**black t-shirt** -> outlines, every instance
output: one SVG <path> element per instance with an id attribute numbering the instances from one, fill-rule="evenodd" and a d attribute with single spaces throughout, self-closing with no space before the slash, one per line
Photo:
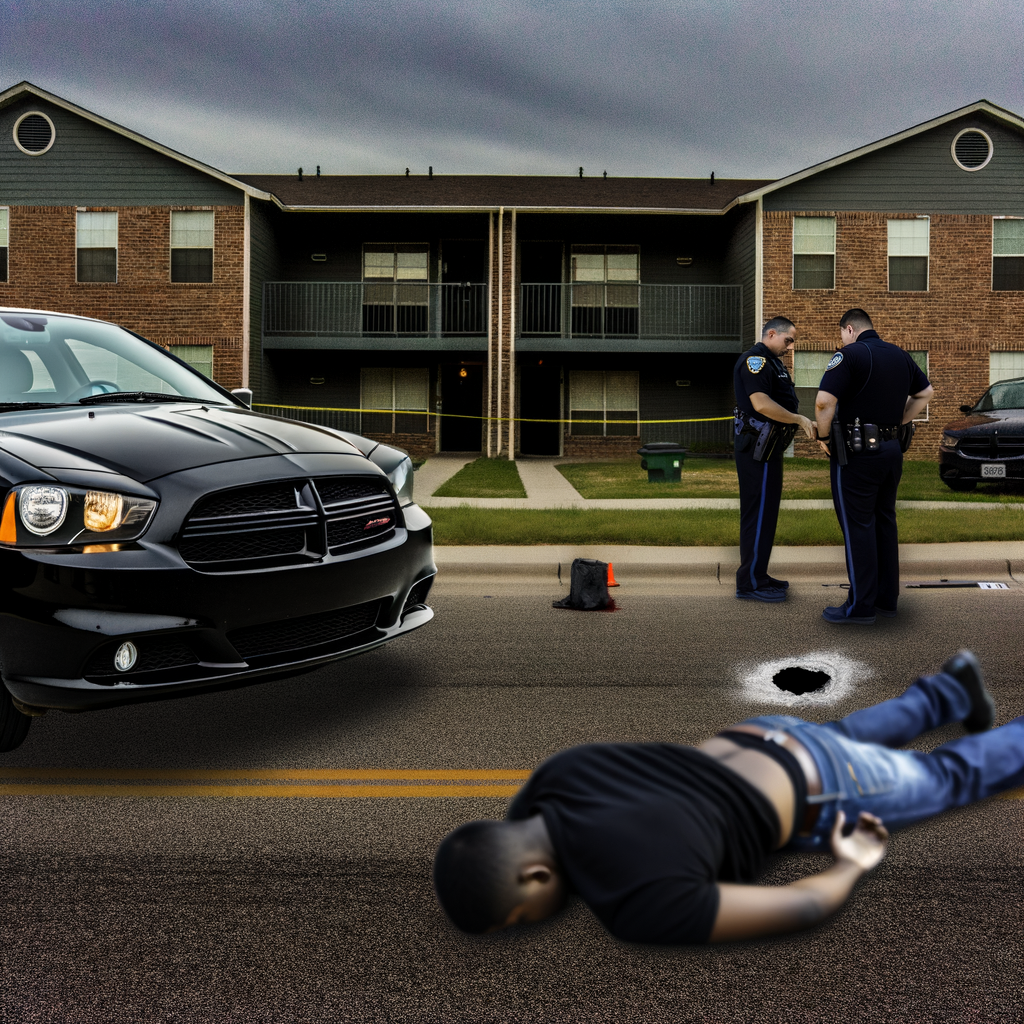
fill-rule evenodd
<path id="1" fill-rule="evenodd" d="M 781 360 L 759 341 L 738 359 L 734 367 L 734 388 L 736 403 L 742 413 L 765 419 L 753 409 L 749 395 L 761 391 L 789 412 L 797 412 L 799 404 L 792 380 Z"/>
<path id="2" fill-rule="evenodd" d="M 871 423 L 883 426 L 895 426 L 901 424 L 908 396 L 922 391 L 929 386 L 929 380 L 907 352 L 882 340 L 874 330 L 868 330 L 860 334 L 854 343 L 844 346 L 829 360 L 819 389 L 837 397 L 840 422 L 851 425 L 858 416 L 862 423 Z"/>
<path id="3" fill-rule="evenodd" d="M 650 943 L 683 943 L 708 941 L 718 910 L 717 880 L 750 884 L 758 877 L 779 836 L 779 818 L 768 799 L 739 775 L 696 748 L 666 743 L 642 744 L 593 744 L 573 747 L 541 763 L 510 805 L 507 817 L 516 821 L 541 812 L 565 878 L 611 933 L 622 940 Z"/>

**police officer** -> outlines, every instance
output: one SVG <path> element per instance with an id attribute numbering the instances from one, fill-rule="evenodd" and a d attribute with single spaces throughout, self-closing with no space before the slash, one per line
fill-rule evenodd
<path id="1" fill-rule="evenodd" d="M 796 340 L 796 327 L 786 317 L 776 317 L 765 323 L 760 341 L 740 357 L 734 368 L 734 388 L 736 401 L 734 451 L 740 491 L 740 564 L 736 578 L 736 598 L 778 603 L 785 600 L 788 582 L 770 577 L 767 570 L 773 544 L 782 489 L 783 455 L 797 427 L 802 428 L 810 440 L 815 437 L 813 423 L 797 412 L 798 401 L 792 381 L 780 357 Z"/>
<path id="2" fill-rule="evenodd" d="M 841 346 L 827 365 L 815 403 L 819 443 L 831 456 L 830 473 L 833 502 L 844 537 L 850 589 L 845 605 L 825 608 L 822 617 L 833 623 L 872 624 L 877 614 L 895 617 L 899 590 L 898 540 L 895 505 L 903 458 L 912 428 L 902 430 L 926 405 L 935 390 L 907 352 L 879 338 L 866 311 L 854 307 L 840 319 Z"/>

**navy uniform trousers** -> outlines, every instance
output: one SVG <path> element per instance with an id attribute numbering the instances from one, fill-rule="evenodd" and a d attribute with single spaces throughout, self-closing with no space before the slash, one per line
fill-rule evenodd
<path id="1" fill-rule="evenodd" d="M 782 452 L 778 451 L 773 458 L 763 462 L 754 461 L 752 450 L 735 452 L 735 461 L 738 477 L 740 497 L 740 564 L 736 578 L 736 590 L 747 591 L 760 589 L 767 584 L 769 561 L 775 536 L 782 490 L 783 474 Z"/>
<path id="2" fill-rule="evenodd" d="M 834 507 L 843 533 L 850 591 L 845 607 L 847 616 L 873 616 L 877 607 L 885 611 L 895 611 L 899 594 L 899 563 L 896 512 L 896 495 L 902 472 L 903 457 L 898 440 L 882 441 L 875 452 L 849 453 L 847 466 L 840 466 L 834 458 L 829 465 Z"/>

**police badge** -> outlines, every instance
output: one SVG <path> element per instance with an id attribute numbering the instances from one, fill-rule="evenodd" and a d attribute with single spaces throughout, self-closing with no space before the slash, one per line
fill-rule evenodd
<path id="1" fill-rule="evenodd" d="M 755 374 L 759 373 L 766 363 L 765 356 L 749 356 L 746 361 L 747 368 L 751 373 Z"/>
<path id="2" fill-rule="evenodd" d="M 843 353 L 840 351 L 835 353 L 826 365 L 826 371 L 839 366 L 843 359 Z"/>

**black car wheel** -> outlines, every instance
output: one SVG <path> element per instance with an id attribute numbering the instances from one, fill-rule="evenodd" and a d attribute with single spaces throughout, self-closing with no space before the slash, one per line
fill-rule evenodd
<path id="1" fill-rule="evenodd" d="M 1 681 L 0 684 L 0 753 L 13 750 L 20 746 L 25 739 L 32 721 L 31 717 L 23 714 L 15 708 L 11 695 Z"/>
<path id="2" fill-rule="evenodd" d="M 944 478 L 943 482 L 952 490 L 958 492 L 965 492 L 974 490 L 977 485 L 977 481 L 971 480 L 965 480 L 953 478 Z"/>

